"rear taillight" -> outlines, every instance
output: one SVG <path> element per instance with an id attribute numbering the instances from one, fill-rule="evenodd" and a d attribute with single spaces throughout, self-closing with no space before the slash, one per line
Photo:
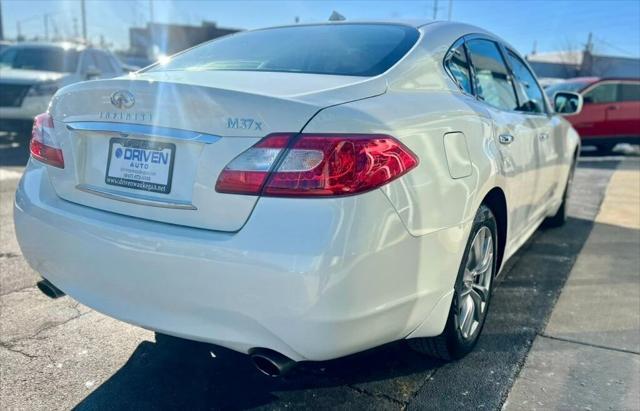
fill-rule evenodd
<path id="1" fill-rule="evenodd" d="M 220 175 L 216 187 L 217 192 L 255 195 L 301 197 L 350 195 L 375 189 L 403 175 L 418 164 L 418 159 L 411 151 L 393 137 L 385 135 L 334 134 L 276 134 L 268 136 L 240 155 L 227 165 Z"/>
<path id="2" fill-rule="evenodd" d="M 54 127 L 52 117 L 46 112 L 35 117 L 32 132 L 32 136 L 30 144 L 30 152 L 32 157 L 44 163 L 60 168 L 64 168 L 64 163 L 63 154 L 53 134 Z"/>

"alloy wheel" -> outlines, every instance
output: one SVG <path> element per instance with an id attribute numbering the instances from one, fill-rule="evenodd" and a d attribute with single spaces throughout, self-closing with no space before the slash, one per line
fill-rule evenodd
<path id="1" fill-rule="evenodd" d="M 457 300 L 455 316 L 456 326 L 465 340 L 469 340 L 474 337 L 486 314 L 489 299 L 494 267 L 494 246 L 491 230 L 484 225 L 475 235 L 467 257 L 461 286 L 457 294 Z"/>

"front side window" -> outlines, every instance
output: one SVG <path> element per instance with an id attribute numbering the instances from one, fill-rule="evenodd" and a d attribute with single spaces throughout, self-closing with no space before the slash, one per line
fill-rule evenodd
<path id="1" fill-rule="evenodd" d="M 507 56 L 516 80 L 516 89 L 518 93 L 518 97 L 520 104 L 518 108 L 519 111 L 534 113 L 544 113 L 545 109 L 543 92 L 538 85 L 534 76 L 522 60 L 512 52 L 508 50 Z"/>
<path id="2" fill-rule="evenodd" d="M 175 56 L 169 63 L 154 66 L 150 71 L 184 70 L 193 71 L 227 70 L 242 71 L 266 71 L 361 76 L 373 76 L 383 73 L 404 56 L 415 43 L 419 36 L 418 30 L 408 26 L 388 24 L 325 24 L 319 25 L 285 27 L 244 32 L 214 40 Z"/>
<path id="3" fill-rule="evenodd" d="M 616 102 L 617 98 L 618 84 L 610 82 L 597 85 L 593 88 L 584 94 L 584 102 L 592 104 L 603 104 Z"/>
<path id="4" fill-rule="evenodd" d="M 505 110 L 512 111 L 518 108 L 517 100 L 513 86 L 502 56 L 496 43 L 490 40 L 478 39 L 474 39 L 467 42 L 470 58 L 475 70 L 475 80 L 477 96 L 492 106 Z"/>
<path id="5" fill-rule="evenodd" d="M 619 85 L 618 95 L 619 93 L 618 101 L 623 102 L 632 102 L 630 101 L 640 102 L 640 83 L 630 83 L 624 82 Z"/>
<path id="6" fill-rule="evenodd" d="M 464 43 L 461 41 L 457 43 L 450 49 L 445 58 L 445 66 L 460 88 L 467 93 L 472 94 L 471 78 L 470 73 L 470 67 L 466 55 L 464 47 Z"/>

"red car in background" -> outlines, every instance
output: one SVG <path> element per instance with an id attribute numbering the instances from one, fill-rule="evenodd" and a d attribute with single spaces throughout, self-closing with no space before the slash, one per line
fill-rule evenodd
<path id="1" fill-rule="evenodd" d="M 584 105 L 582 110 L 579 114 L 566 116 L 580 136 L 584 145 L 595 145 L 601 152 L 608 152 L 618 143 L 640 144 L 640 79 L 621 79 L 611 78 L 581 77 L 551 85 L 544 90 L 553 102 L 553 95 L 559 91 L 571 91 L 580 93 L 584 99 Z"/>

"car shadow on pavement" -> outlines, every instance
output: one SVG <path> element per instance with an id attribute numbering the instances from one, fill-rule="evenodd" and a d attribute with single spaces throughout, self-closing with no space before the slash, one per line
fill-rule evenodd
<path id="1" fill-rule="evenodd" d="M 432 370 L 440 366 L 441 362 L 419 355 L 408 348 L 403 340 L 341 359 L 317 363 L 300 363 L 294 371 L 283 378 L 272 378 L 262 374 L 254 368 L 248 356 L 217 346 L 158 335 L 156 343 L 146 341 L 140 344 L 123 367 L 79 404 L 75 409 L 157 409 L 242 409 L 263 406 L 279 400 L 278 392 L 295 391 L 295 395 L 287 400 L 314 408 L 310 401 L 322 400 L 309 391 L 324 388 L 351 386 L 378 380 L 395 380 L 399 377 L 414 375 L 416 381 L 424 381 Z M 332 401 L 342 402 L 336 396 L 350 396 L 357 393 L 357 387 L 343 390 L 337 389 L 333 394 Z"/>

